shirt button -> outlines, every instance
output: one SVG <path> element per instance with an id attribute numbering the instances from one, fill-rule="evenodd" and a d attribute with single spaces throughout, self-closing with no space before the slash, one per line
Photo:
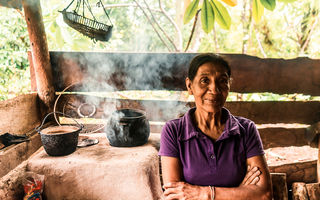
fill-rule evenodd
<path id="1" fill-rule="evenodd" d="M 211 159 L 215 159 L 215 156 L 212 154 L 210 157 Z"/>

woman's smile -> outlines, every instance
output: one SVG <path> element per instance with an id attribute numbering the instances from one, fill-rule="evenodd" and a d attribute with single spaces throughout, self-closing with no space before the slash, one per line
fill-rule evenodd
<path id="1" fill-rule="evenodd" d="M 205 103 L 210 104 L 215 104 L 219 102 L 220 101 L 222 101 L 218 99 L 220 98 L 215 97 L 217 98 L 205 98 L 203 99 Z"/>

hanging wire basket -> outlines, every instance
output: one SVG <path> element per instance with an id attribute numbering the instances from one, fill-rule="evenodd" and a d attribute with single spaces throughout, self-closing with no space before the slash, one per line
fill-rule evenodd
<path id="1" fill-rule="evenodd" d="M 102 6 L 105 12 L 105 13 L 109 20 L 111 25 L 106 24 L 104 23 L 98 22 L 94 16 L 88 3 L 86 4 L 88 8 L 94 19 L 91 19 L 84 16 L 84 12 L 83 10 L 83 15 L 79 15 L 77 12 L 79 9 L 79 5 L 81 5 L 81 0 L 80 1 L 78 0 L 77 6 L 75 10 L 71 12 L 67 10 L 74 1 L 74 0 L 69 4 L 69 6 L 62 11 L 58 11 L 62 13 L 64 22 L 74 29 L 78 31 L 84 35 L 94 40 L 107 41 L 109 40 L 112 35 L 112 30 L 113 26 L 108 14 L 107 13 L 101 1 L 99 2 Z"/>

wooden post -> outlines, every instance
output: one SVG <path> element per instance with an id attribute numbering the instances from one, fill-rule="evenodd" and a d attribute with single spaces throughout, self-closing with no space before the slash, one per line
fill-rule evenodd
<path id="1" fill-rule="evenodd" d="M 319 200 L 320 198 L 320 183 L 309 183 L 311 184 L 306 184 L 306 188 L 308 193 L 309 199 L 310 200 Z"/>
<path id="2" fill-rule="evenodd" d="M 271 173 L 272 184 L 273 188 L 273 197 L 275 200 L 279 199 L 280 200 L 288 200 L 288 192 L 286 180 L 286 173 Z"/>
<path id="3" fill-rule="evenodd" d="M 320 183 L 320 135 L 318 135 L 318 153 L 317 168 L 317 182 Z"/>
<path id="4" fill-rule="evenodd" d="M 309 200 L 307 191 L 306 184 L 302 182 L 296 182 L 292 184 L 292 200 Z"/>
<path id="5" fill-rule="evenodd" d="M 37 92 L 41 102 L 43 104 L 40 106 L 42 114 L 52 111 L 53 107 L 55 91 L 54 92 L 52 73 L 51 65 L 46 36 L 43 22 L 41 8 L 40 4 L 40 0 L 23 0 L 22 3 L 24 9 L 25 17 L 26 22 L 29 35 L 32 54 L 32 59 L 36 80 Z"/>

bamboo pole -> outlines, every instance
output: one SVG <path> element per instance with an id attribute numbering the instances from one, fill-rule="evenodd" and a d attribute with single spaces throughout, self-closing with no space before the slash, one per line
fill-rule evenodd
<path id="1" fill-rule="evenodd" d="M 36 81 L 37 92 L 41 103 L 41 113 L 44 114 L 48 112 L 52 111 L 54 100 L 54 91 L 52 73 L 51 65 L 46 36 L 43 21 L 41 9 L 40 0 L 23 0 L 22 3 L 24 10 L 25 14 L 25 18 L 29 35 L 32 55 L 32 59 Z"/>

